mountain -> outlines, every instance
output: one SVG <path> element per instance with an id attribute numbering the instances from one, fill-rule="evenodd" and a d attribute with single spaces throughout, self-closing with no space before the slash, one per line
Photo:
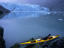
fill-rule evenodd
<path id="1" fill-rule="evenodd" d="M 9 13 L 10 13 L 10 10 L 9 10 L 5 8 L 1 5 L 0 6 L 0 18 L 2 18 Z"/>

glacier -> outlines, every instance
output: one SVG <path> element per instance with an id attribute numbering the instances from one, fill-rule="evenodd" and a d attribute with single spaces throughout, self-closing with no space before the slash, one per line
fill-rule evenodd
<path id="1" fill-rule="evenodd" d="M 2 18 L 5 19 L 11 19 L 12 17 L 12 19 L 16 17 L 18 18 L 19 17 L 23 18 L 28 17 L 36 17 L 40 16 L 40 14 L 44 15 L 48 14 L 50 10 L 48 8 L 44 7 L 42 7 L 39 5 L 26 4 L 20 4 L 22 5 L 18 4 L 6 3 L 0 3 L 0 5 L 1 5 L 6 8 L 10 10 L 12 12 L 10 13 L 4 17 Z"/>

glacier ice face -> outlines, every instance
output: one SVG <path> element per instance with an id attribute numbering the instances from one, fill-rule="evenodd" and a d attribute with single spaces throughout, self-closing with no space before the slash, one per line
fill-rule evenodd
<path id="1" fill-rule="evenodd" d="M 39 17 L 41 13 L 43 15 L 49 14 L 49 9 L 45 7 L 40 7 L 40 5 L 36 5 L 28 4 L 22 4 L 18 5 L 20 4 L 16 5 L 18 4 L 6 3 L 0 3 L 0 5 L 1 5 L 10 10 L 11 12 L 11 13 L 7 15 L 2 19 L 8 19 L 18 17 L 16 18 L 21 17 L 21 18 L 24 17 L 22 18 L 29 17 Z"/>

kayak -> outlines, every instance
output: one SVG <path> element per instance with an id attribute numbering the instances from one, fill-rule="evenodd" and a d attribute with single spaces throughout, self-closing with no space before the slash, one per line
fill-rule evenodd
<path id="1" fill-rule="evenodd" d="M 46 39 L 47 40 L 40 39 L 36 39 L 32 41 L 28 41 L 23 43 L 19 43 L 25 45 L 26 44 L 30 44 L 41 43 L 49 41 L 55 39 L 59 37 L 59 35 L 55 35 L 57 36 L 51 36 Z"/>

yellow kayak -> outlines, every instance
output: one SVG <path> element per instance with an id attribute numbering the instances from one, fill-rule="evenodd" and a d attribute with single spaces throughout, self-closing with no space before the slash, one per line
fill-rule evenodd
<path id="1" fill-rule="evenodd" d="M 33 40 L 35 41 L 30 41 L 22 43 L 19 43 L 24 45 L 27 44 L 32 44 L 44 42 L 49 41 L 55 39 L 59 37 L 59 35 L 55 35 L 57 36 L 51 36 L 45 40 L 39 39 Z"/>

